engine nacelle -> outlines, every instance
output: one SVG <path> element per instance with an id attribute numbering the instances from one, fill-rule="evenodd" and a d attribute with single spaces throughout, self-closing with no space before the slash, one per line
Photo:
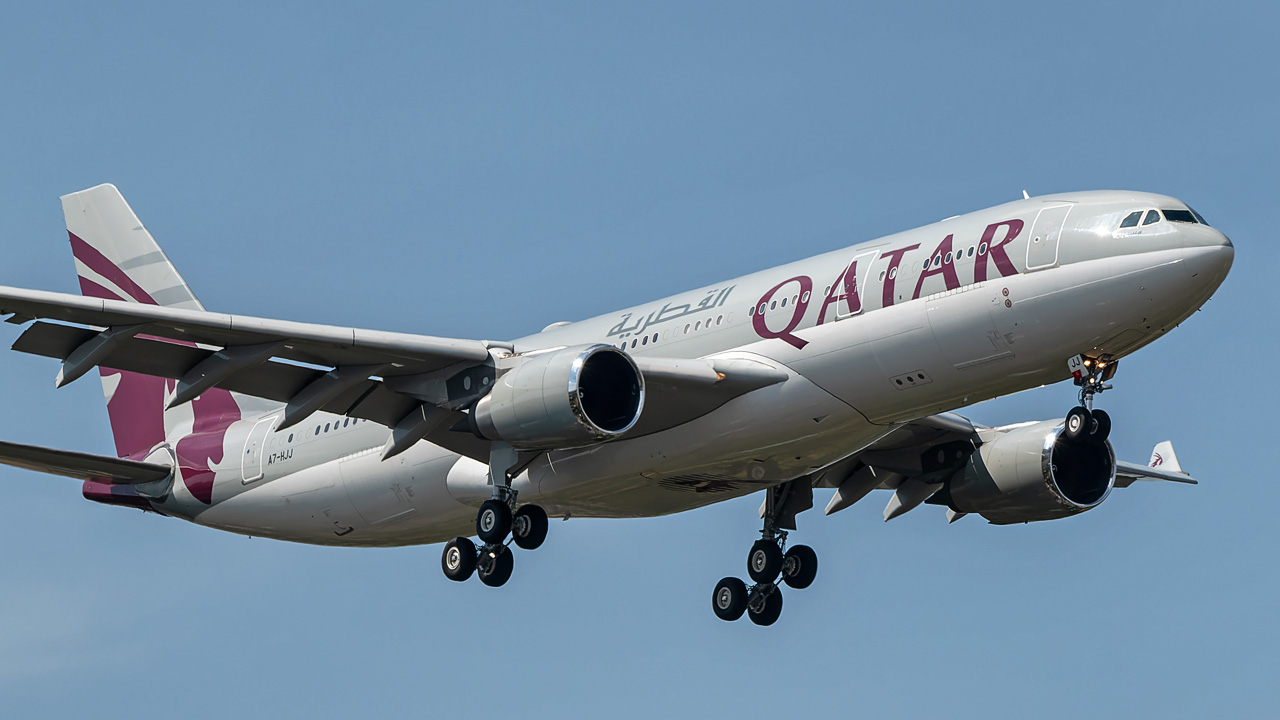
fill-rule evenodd
<path id="1" fill-rule="evenodd" d="M 612 346 L 599 344 L 566 348 L 534 355 L 496 380 L 493 389 L 477 402 L 471 412 L 471 425 L 477 435 L 490 440 L 503 441 L 518 449 L 551 449 L 580 447 L 616 438 L 633 427 L 643 409 L 644 389 L 643 376 L 627 354 Z"/>
<path id="2" fill-rule="evenodd" d="M 962 512 L 979 514 L 994 524 L 1010 524 L 1055 519 L 1087 511 L 1104 501 L 1114 486 L 1116 475 L 1115 457 L 1110 444 L 1064 438 L 1062 421 L 1050 420 L 1012 429 L 985 443 L 971 456 L 965 468 L 952 479 L 949 490 L 952 507 Z"/>

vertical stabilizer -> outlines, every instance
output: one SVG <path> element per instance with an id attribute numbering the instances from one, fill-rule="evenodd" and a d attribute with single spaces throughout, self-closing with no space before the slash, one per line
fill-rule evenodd
<path id="1" fill-rule="evenodd" d="M 104 184 L 61 198 L 81 291 L 83 296 L 196 310 L 205 309 L 114 185 Z M 185 410 L 185 418 L 173 412 L 166 418 L 166 397 L 173 392 L 173 380 L 107 368 L 100 368 L 117 454 L 121 457 L 141 457 L 166 440 L 168 425 L 191 424 L 191 410 Z M 229 392 L 212 389 L 203 400 L 197 400 L 196 410 L 216 409 L 204 424 L 223 425 L 240 418 L 240 410 Z"/>
<path id="2" fill-rule="evenodd" d="M 203 306 L 114 185 L 105 184 L 61 197 L 63 209 L 83 294 L 186 309 L 204 310 Z"/>

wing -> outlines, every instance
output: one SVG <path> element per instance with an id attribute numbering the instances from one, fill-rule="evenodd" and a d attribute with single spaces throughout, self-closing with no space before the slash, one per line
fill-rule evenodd
<path id="1" fill-rule="evenodd" d="M 829 515 L 851 506 L 875 489 L 892 489 L 894 493 L 884 511 L 885 520 L 893 519 L 923 504 L 948 505 L 947 500 L 939 494 L 948 478 L 963 468 L 978 446 L 992 439 L 1001 429 L 979 426 L 956 414 L 949 413 L 921 418 L 902 424 L 863 451 L 827 468 L 813 478 L 813 486 L 836 488 L 835 492 L 824 512 Z M 1167 481 L 1192 484 L 1197 482 L 1178 467 L 1171 445 L 1161 442 L 1153 454 L 1152 464 L 1171 461 L 1172 470 L 1121 461 L 1116 462 L 1116 487 L 1127 487 L 1137 480 Z M 948 520 L 953 521 L 963 514 L 948 509 Z"/>
<path id="2" fill-rule="evenodd" d="M 480 388 L 481 382 L 463 383 L 464 377 L 494 373 L 489 348 L 498 344 L 266 319 L 14 288 L 0 287 L 0 313 L 13 315 L 7 321 L 15 324 L 41 318 L 23 332 L 12 349 L 63 360 L 56 384 L 63 386 L 99 365 L 177 380 L 172 406 L 193 399 L 210 388 L 216 387 L 287 404 L 280 428 L 296 424 L 314 412 L 324 411 L 372 420 L 394 428 L 403 421 L 412 420 L 421 405 L 444 409 L 445 420 L 475 399 L 462 386 Z M 433 426 L 452 449 L 471 455 L 483 455 L 487 445 Z"/>
<path id="3" fill-rule="evenodd" d="M 786 373 L 762 363 L 742 358 L 673 359 L 669 358 L 635 357 L 635 362 L 645 380 L 646 401 L 640 418 L 627 437 L 635 437 L 678 426 L 717 409 L 731 400 L 750 391 L 785 381 L 789 377 Z"/>
<path id="4" fill-rule="evenodd" d="M 132 485 L 143 484 L 165 480 L 173 470 L 167 465 L 129 460 L 99 455 L 5 442 L 0 442 L 0 463 L 31 470 L 84 480 L 90 480 L 109 485 Z"/>
<path id="5" fill-rule="evenodd" d="M 1155 446 L 1147 466 L 1126 462 L 1117 462 L 1117 487 L 1127 487 L 1136 481 L 1145 480 L 1149 481 L 1154 480 L 1198 484 L 1196 480 L 1182 470 L 1179 464 L 1171 442 L 1165 440 Z"/>
<path id="6" fill-rule="evenodd" d="M 63 361 L 56 383 L 62 387 L 98 365 L 176 380 L 171 408 L 215 387 L 286 404 L 285 413 L 276 429 L 286 428 L 319 411 L 372 420 L 395 430 L 385 457 L 390 457 L 423 439 L 486 462 L 489 443 L 466 432 L 450 431 L 465 417 L 462 411 L 475 402 L 496 377 L 495 356 L 514 353 L 512 344 L 444 338 L 266 319 L 0 286 L 0 314 L 11 315 L 7 323 L 33 322 L 16 341 L 12 349 Z M 646 407 L 631 436 L 666 430 L 705 414 L 746 392 L 787 379 L 787 373 L 746 359 L 689 360 L 636 358 L 648 386 Z"/>

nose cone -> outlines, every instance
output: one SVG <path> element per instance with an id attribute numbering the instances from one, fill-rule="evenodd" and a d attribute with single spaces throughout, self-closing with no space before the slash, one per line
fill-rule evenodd
<path id="1" fill-rule="evenodd" d="M 1212 293 L 1225 279 L 1234 261 L 1234 247 L 1227 236 L 1214 228 L 1202 225 L 1198 225 L 1182 229 L 1183 241 L 1183 260 L 1194 285 Z"/>

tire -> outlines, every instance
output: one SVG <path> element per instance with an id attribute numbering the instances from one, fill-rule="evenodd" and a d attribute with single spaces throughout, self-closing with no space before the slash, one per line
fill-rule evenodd
<path id="1" fill-rule="evenodd" d="M 753 611 L 749 608 L 747 614 L 750 620 L 755 624 L 761 626 L 768 626 L 774 624 L 778 619 L 782 611 L 783 603 L 782 593 L 775 586 L 765 601 L 764 606 L 758 613 Z"/>
<path id="2" fill-rule="evenodd" d="M 804 545 L 795 545 L 785 553 L 782 571 L 782 578 L 787 585 L 796 589 L 803 589 L 809 587 L 816 578 L 817 570 L 817 553 L 811 548 Z"/>
<path id="3" fill-rule="evenodd" d="M 472 575 L 476 568 L 477 560 L 476 547 L 473 542 L 466 538 L 457 537 L 445 544 L 442 556 L 442 568 L 445 575 L 448 579 L 459 582 L 465 581 Z"/>
<path id="4" fill-rule="evenodd" d="M 1066 416 L 1064 424 L 1064 431 L 1063 435 L 1068 439 L 1075 440 L 1087 435 L 1092 423 L 1088 410 L 1083 407 L 1078 406 L 1071 409 Z"/>
<path id="5" fill-rule="evenodd" d="M 747 608 L 748 593 L 744 582 L 738 578 L 726 577 L 716 585 L 712 599 L 713 611 L 718 618 L 727 621 L 734 621 L 740 618 Z"/>
<path id="6" fill-rule="evenodd" d="M 775 541 L 762 539 L 754 543 L 748 557 L 748 573 L 752 580 L 758 583 L 775 581 L 782 568 L 783 559 L 782 552 Z"/>
<path id="7" fill-rule="evenodd" d="M 548 533 L 549 523 L 548 517 L 545 511 L 537 505 L 524 505 L 516 511 L 512 525 L 512 533 L 515 544 L 524 550 L 534 550 L 541 546 L 544 542 Z"/>
<path id="8" fill-rule="evenodd" d="M 1106 441 L 1109 436 L 1112 426 L 1110 416 L 1104 411 L 1099 409 L 1092 412 L 1092 421 L 1090 424 L 1090 429 L 1089 440 L 1096 443 L 1100 444 Z"/>
<path id="9" fill-rule="evenodd" d="M 514 565 L 513 555 L 505 546 L 501 546 L 495 550 L 485 552 L 493 552 L 497 554 L 488 566 L 480 568 L 477 574 L 482 583 L 490 587 L 499 587 L 505 584 L 511 576 Z"/>
<path id="10" fill-rule="evenodd" d="M 511 528 L 512 522 L 512 516 L 510 508 L 506 503 L 492 498 L 482 504 L 476 520 L 477 535 L 484 543 L 500 543 L 504 541 Z"/>

